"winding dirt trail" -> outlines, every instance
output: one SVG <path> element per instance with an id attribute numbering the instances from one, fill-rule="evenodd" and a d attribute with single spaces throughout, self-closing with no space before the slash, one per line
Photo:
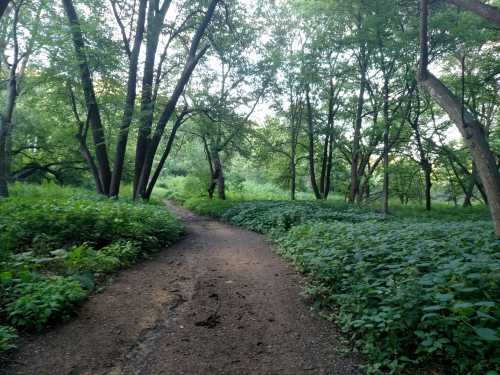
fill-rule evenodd
<path id="1" fill-rule="evenodd" d="M 172 210 L 186 223 L 187 235 L 183 240 L 155 257 L 119 274 L 111 285 L 84 304 L 78 317 L 45 333 L 27 338 L 15 356 L 13 364 L 0 372 L 6 374 L 55 375 L 147 375 L 278 374 L 360 374 L 355 357 L 345 358 L 334 325 L 315 316 L 300 293 L 304 279 L 278 258 L 260 235 L 197 216 L 185 210 L 171 206 Z"/>

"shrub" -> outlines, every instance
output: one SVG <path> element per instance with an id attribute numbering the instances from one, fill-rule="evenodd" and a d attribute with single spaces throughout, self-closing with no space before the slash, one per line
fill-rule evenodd
<path id="1" fill-rule="evenodd" d="M 17 337 L 16 330 L 13 328 L 8 326 L 4 326 L 0 325 L 0 352 L 8 350 L 15 348 L 14 341 Z"/>
<path id="2" fill-rule="evenodd" d="M 317 307 L 327 308 L 331 316 L 369 359 L 368 371 L 373 373 L 388 372 L 397 373 L 410 366 L 441 366 L 454 374 L 497 374 L 500 370 L 500 241 L 493 238 L 490 222 L 484 219 L 485 211 L 481 209 L 459 211 L 441 207 L 436 214 L 406 209 L 397 210 L 394 215 L 387 218 L 375 212 L 318 202 L 249 201 L 224 205 L 217 201 L 190 201 L 188 208 L 226 220 L 235 225 L 271 235 L 278 244 L 280 253 L 301 271 L 309 275 L 310 283 L 306 289 L 315 299 Z"/>
<path id="3" fill-rule="evenodd" d="M 70 277 L 53 276 L 49 278 L 42 277 L 38 279 L 28 282 L 20 282 L 13 287 L 9 294 L 12 301 L 6 304 L 5 309 L 9 323 L 21 328 L 40 330 L 49 322 L 59 319 L 65 319 L 70 316 L 74 312 L 76 304 L 85 299 L 87 295 L 80 285 L 79 282 Z"/>
<path id="4" fill-rule="evenodd" d="M 23 199 L 13 198 L 0 203 L 0 252 L 5 253 L 32 250 L 39 255 L 47 255 L 47 251 L 59 248 L 66 248 L 86 242 L 97 248 L 105 246 L 120 240 L 127 240 L 137 242 L 143 250 L 151 250 L 169 245 L 180 235 L 182 228 L 178 221 L 173 219 L 165 209 L 154 206 L 106 200 L 76 199 L 65 198 L 61 199 L 50 199 L 43 201 L 29 198 Z"/>
<path id="5" fill-rule="evenodd" d="M 0 202 L 0 323 L 5 322 L 18 328 L 39 330 L 48 324 L 72 315 L 76 307 L 105 275 L 132 264 L 140 257 L 166 246 L 178 239 L 182 232 L 182 225 L 170 215 L 163 205 L 133 203 L 126 200 L 114 201 L 80 189 L 58 187 L 53 185 L 37 186 L 17 184 L 13 190 L 13 196 Z M 0 332 L 0 350 L 10 347 L 14 330 L 6 328 Z"/>
<path id="6" fill-rule="evenodd" d="M 190 198 L 184 202 L 183 206 L 188 209 L 193 211 L 201 215 L 212 216 L 210 217 L 220 218 L 226 210 L 232 207 L 238 203 L 238 201 L 213 199 L 212 200 L 205 198 Z"/>
<path id="7" fill-rule="evenodd" d="M 372 362 L 371 370 L 382 368 L 396 371 L 408 365 L 443 361 L 456 372 L 463 374 L 480 374 L 500 369 L 500 272 L 499 241 L 493 239 L 489 222 L 423 223 L 407 223 L 403 222 L 365 223 L 306 224 L 295 227 L 280 237 L 281 254 L 298 266 L 300 270 L 312 276 L 313 280 L 307 291 L 317 298 L 318 305 L 333 308 L 335 317 L 345 331 L 353 332 L 357 343 Z"/>
<path id="8" fill-rule="evenodd" d="M 310 202 L 270 201 L 251 201 L 238 204 L 224 211 L 222 217 L 226 220 L 235 225 L 247 228 L 262 233 L 268 233 L 272 231 L 286 231 L 296 225 L 310 221 L 327 222 L 339 221 L 356 222 L 371 220 L 379 221 L 385 219 L 382 215 L 363 210 L 351 208 L 351 209 L 336 210 L 331 206 L 325 206 L 320 203 Z"/>

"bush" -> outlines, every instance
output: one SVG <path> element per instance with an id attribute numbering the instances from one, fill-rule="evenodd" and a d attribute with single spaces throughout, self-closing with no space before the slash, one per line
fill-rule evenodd
<path id="1" fill-rule="evenodd" d="M 17 184 L 13 190 L 13 197 L 0 201 L 0 323 L 5 322 L 18 328 L 39 330 L 48 324 L 72 315 L 78 303 L 95 287 L 96 281 L 102 281 L 105 275 L 132 264 L 139 258 L 168 245 L 179 238 L 182 232 L 182 225 L 170 215 L 163 205 L 134 203 L 126 200 L 114 201 L 80 189 L 58 187 L 53 185 L 35 186 Z M 4 328 L 0 332 L 0 349 L 9 347 L 15 330 Z"/>
<path id="2" fill-rule="evenodd" d="M 226 210 L 232 207 L 238 203 L 238 201 L 213 199 L 212 200 L 205 198 L 190 198 L 184 202 L 183 206 L 188 209 L 193 211 L 201 215 L 209 216 L 217 218 L 220 218 Z"/>
<path id="3" fill-rule="evenodd" d="M 14 341 L 17 337 L 16 330 L 13 328 L 8 326 L 4 326 L 0 325 L 0 352 L 8 350 L 15 348 Z"/>
<path id="4" fill-rule="evenodd" d="M 310 221 L 327 222 L 339 221 L 356 222 L 371 220 L 379 221 L 384 219 L 383 215 L 378 214 L 363 210 L 351 208 L 351 209 L 336 210 L 331 206 L 313 202 L 268 201 L 251 201 L 235 205 L 225 211 L 222 216 L 226 220 L 235 225 L 243 227 L 262 233 L 268 233 L 272 231 L 286 231 L 296 225 Z"/>
<path id="5" fill-rule="evenodd" d="M 318 305 L 335 309 L 335 317 L 345 331 L 353 332 L 357 343 L 372 362 L 371 370 L 383 368 L 395 371 L 411 364 L 424 364 L 430 361 L 443 362 L 460 374 L 480 374 L 500 369 L 500 256 L 500 241 L 493 239 L 490 222 L 422 223 L 409 223 L 401 222 L 381 223 L 371 222 L 362 224 L 343 223 L 329 224 L 306 224 L 295 227 L 278 239 L 282 254 L 315 280 L 307 290 L 317 298 Z"/>
<path id="6" fill-rule="evenodd" d="M 76 304 L 86 298 L 87 294 L 81 287 L 79 282 L 70 277 L 55 276 L 48 278 L 42 278 L 29 282 L 20 282 L 10 290 L 10 297 L 12 301 L 6 304 L 5 309 L 9 323 L 21 328 L 40 330 L 49 322 L 54 320 L 65 319 L 70 316 L 74 312 Z"/>
<path id="7" fill-rule="evenodd" d="M 180 235 L 182 228 L 178 221 L 174 220 L 166 210 L 152 205 L 136 204 L 106 200 L 95 200 L 88 198 L 68 198 L 40 200 L 36 198 L 11 198 L 0 204 L 0 253 L 21 252 L 32 250 L 39 255 L 46 255 L 48 251 L 59 248 L 66 248 L 86 242 L 96 248 L 100 248 L 119 240 L 126 240 L 136 242 L 145 251 L 156 249 L 169 245 Z"/>
<path id="8" fill-rule="evenodd" d="M 432 214 L 408 209 L 396 210 L 395 215 L 387 217 L 371 211 L 315 202 L 258 201 L 222 203 L 217 201 L 197 200 L 186 206 L 198 212 L 222 218 L 235 225 L 271 235 L 278 244 L 280 253 L 301 271 L 309 275 L 311 281 L 306 290 L 315 298 L 317 307 L 325 308 L 368 358 L 370 365 L 366 368 L 372 373 L 388 372 L 397 373 L 411 366 L 441 366 L 454 374 L 497 374 L 500 369 L 500 240 L 495 240 L 484 209 L 464 210 L 441 208 Z"/>

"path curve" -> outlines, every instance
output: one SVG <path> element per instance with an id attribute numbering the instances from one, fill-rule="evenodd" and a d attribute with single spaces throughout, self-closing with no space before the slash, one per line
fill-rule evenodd
<path id="1" fill-rule="evenodd" d="M 152 259 L 120 273 L 111 285 L 84 304 L 78 317 L 45 333 L 27 338 L 15 355 L 13 365 L 1 372 L 5 374 L 54 375 L 147 375 L 290 374 L 323 374 L 348 375 L 361 374 L 352 355 L 345 356 L 334 326 L 311 312 L 307 302 L 300 294 L 304 279 L 283 262 L 272 250 L 261 235 L 198 216 L 169 204 L 174 213 L 186 223 L 187 234 L 184 239 L 159 254 Z"/>

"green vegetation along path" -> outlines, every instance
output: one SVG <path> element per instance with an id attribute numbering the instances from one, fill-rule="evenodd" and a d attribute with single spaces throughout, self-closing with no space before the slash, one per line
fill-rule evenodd
<path id="1" fill-rule="evenodd" d="M 73 375 L 184 374 L 332 374 L 341 375 L 362 373 L 357 369 L 357 359 L 345 354 L 338 334 L 332 324 L 317 317 L 300 294 L 304 279 L 285 264 L 271 249 L 262 236 L 198 216 L 179 208 L 171 207 L 186 224 L 188 234 L 182 241 L 150 260 L 119 274 L 111 285 L 85 303 L 78 317 L 45 333 L 25 339 L 10 368 L 3 370 L 8 374 L 69 374 Z"/>

